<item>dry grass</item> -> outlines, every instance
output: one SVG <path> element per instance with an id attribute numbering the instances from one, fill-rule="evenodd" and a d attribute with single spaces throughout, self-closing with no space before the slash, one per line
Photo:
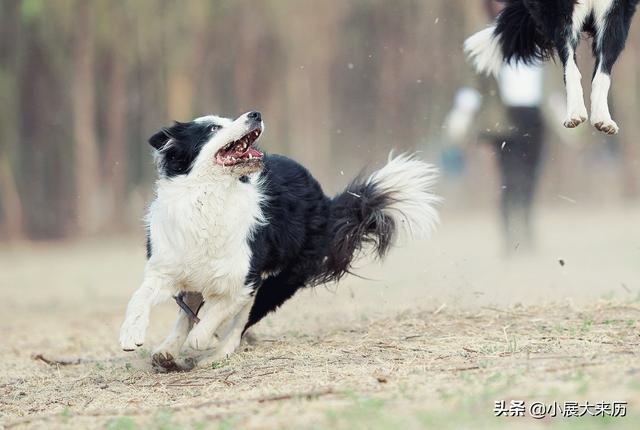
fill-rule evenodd
<path id="1" fill-rule="evenodd" d="M 332 294 L 323 289 L 300 294 L 279 313 L 262 322 L 255 332 L 257 340 L 232 358 L 213 367 L 182 374 L 154 374 L 149 367 L 148 348 L 130 356 L 118 350 L 116 335 L 127 297 L 137 281 L 143 257 L 131 241 L 0 249 L 0 269 L 12 288 L 3 288 L 0 354 L 0 428 L 98 428 L 121 429 L 156 428 L 317 428 L 350 429 L 519 427 L 599 428 L 605 424 L 623 428 L 640 428 L 640 302 L 637 291 L 640 268 L 628 264 L 638 243 L 633 235 L 602 235 L 594 240 L 593 248 L 561 252 L 568 265 L 561 267 L 550 253 L 506 264 L 501 259 L 484 255 L 485 250 L 468 243 L 462 256 L 452 257 L 474 229 L 465 224 L 446 229 L 431 243 L 399 250 L 387 265 L 388 275 L 375 268 L 364 274 L 388 280 L 375 282 L 350 278 Z M 601 418 L 535 420 L 494 418 L 493 402 L 518 398 L 529 401 L 628 401 L 629 417 L 608 420 Z M 147 344 L 154 345 L 165 333 L 175 309 L 170 304 L 157 310 Z M 559 292 L 556 296 L 523 299 L 534 285 Z M 620 256 L 596 268 L 591 259 L 614 251 Z M 419 254 L 431 265 L 428 275 L 412 263 Z M 460 306 L 460 295 L 476 302 L 470 306 Z M 613 232 L 626 227 L 612 224 Z M 577 295 L 581 285 L 591 286 Z M 574 243 L 583 239 L 573 232 Z"/>
<path id="2" fill-rule="evenodd" d="M 567 306 L 522 307 L 506 309 L 481 309 L 473 312 L 434 310 L 404 312 L 395 316 L 313 336 L 298 335 L 271 339 L 263 337 L 232 358 L 213 367 L 183 374 L 156 375 L 148 367 L 148 352 L 129 357 L 117 353 L 103 357 L 50 352 L 44 357 L 49 361 L 61 360 L 69 365 L 49 364 L 25 356 L 27 352 L 4 353 L 5 361 L 26 368 L 21 361 L 30 360 L 26 374 L 4 377 L 0 385 L 1 403 L 6 427 L 35 426 L 111 426 L 163 424 L 188 427 L 224 422 L 240 428 L 266 428 L 277 426 L 349 428 L 360 420 L 363 427 L 389 428 L 402 423 L 414 428 L 438 419 L 456 419 L 458 411 L 470 419 L 490 422 L 494 399 L 611 401 L 625 399 L 631 412 L 640 408 L 640 341 L 638 321 L 640 305 L 603 303 L 578 309 Z M 81 329 L 100 338 L 108 337 L 108 328 L 118 324 L 115 314 L 111 322 L 87 321 Z M 41 344 L 39 352 L 51 348 Z"/>

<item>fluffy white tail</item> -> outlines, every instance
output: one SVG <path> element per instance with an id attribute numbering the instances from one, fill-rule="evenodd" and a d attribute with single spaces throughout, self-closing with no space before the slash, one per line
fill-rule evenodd
<path id="1" fill-rule="evenodd" d="M 367 180 L 367 184 L 372 186 L 380 193 L 389 197 L 389 204 L 381 208 L 384 214 L 394 220 L 395 225 L 411 237 L 428 237 L 435 229 L 439 221 L 439 216 L 435 206 L 442 200 L 432 190 L 438 178 L 438 169 L 434 166 L 419 159 L 413 154 L 404 154 L 394 157 L 390 154 L 388 162 L 383 168 L 373 173 Z"/>
<path id="2" fill-rule="evenodd" d="M 467 39 L 464 44 L 464 50 L 469 59 L 473 61 L 475 69 L 480 73 L 497 76 L 500 70 L 504 60 L 499 36 L 495 34 L 496 27 L 492 26 L 476 33 Z"/>
<path id="3" fill-rule="evenodd" d="M 346 189 L 332 200 L 329 227 L 330 244 L 323 272 L 316 281 L 320 283 L 339 280 L 344 274 L 349 272 L 352 262 L 360 250 L 369 245 L 380 258 L 384 257 L 399 235 L 403 233 L 411 237 L 424 237 L 429 235 L 437 225 L 439 217 L 435 206 L 441 199 L 433 193 L 432 188 L 438 177 L 437 168 L 418 159 L 413 155 L 405 155 L 394 157 L 390 156 L 388 163 L 366 179 L 356 178 Z"/>

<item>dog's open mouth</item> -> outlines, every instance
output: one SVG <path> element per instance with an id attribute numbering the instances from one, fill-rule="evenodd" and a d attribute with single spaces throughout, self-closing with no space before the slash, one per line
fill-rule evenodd
<path id="1" fill-rule="evenodd" d="M 223 147 L 216 153 L 215 158 L 216 163 L 223 166 L 232 166 L 240 164 L 260 161 L 263 157 L 265 155 L 254 146 L 262 131 L 263 130 L 259 127 L 252 130 L 239 139 L 231 142 Z"/>

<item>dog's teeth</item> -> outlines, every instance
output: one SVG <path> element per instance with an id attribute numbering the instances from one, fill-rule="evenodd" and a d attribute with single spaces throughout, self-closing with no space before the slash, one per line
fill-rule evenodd
<path id="1" fill-rule="evenodd" d="M 251 153 L 250 155 L 249 153 L 249 159 L 251 160 L 253 158 Z"/>

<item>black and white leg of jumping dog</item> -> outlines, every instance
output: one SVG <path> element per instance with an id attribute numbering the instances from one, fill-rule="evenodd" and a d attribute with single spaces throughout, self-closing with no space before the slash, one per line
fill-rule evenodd
<path id="1" fill-rule="evenodd" d="M 557 37 L 556 44 L 556 48 L 564 68 L 564 77 L 566 92 L 567 115 L 563 123 L 566 128 L 574 128 L 585 122 L 588 118 L 588 112 L 584 101 L 584 97 L 581 80 L 582 76 L 576 61 L 576 50 L 579 42 L 580 32 L 575 30 L 575 27 L 568 27 L 568 31 L 561 34 Z"/>
<path id="2" fill-rule="evenodd" d="M 633 17 L 639 0 L 504 0 L 505 7 L 498 17 L 494 25 L 471 36 L 465 43 L 465 50 L 479 72 L 498 75 L 503 63 L 532 64 L 548 60 L 557 54 L 563 65 L 567 96 L 567 114 L 563 124 L 569 128 L 575 128 L 588 118 L 581 82 L 581 75 L 576 62 L 576 51 L 581 35 L 587 32 L 593 39 L 593 52 L 596 62 L 592 83 L 591 106 L 591 122 L 594 127 L 607 134 L 616 134 L 620 130 L 611 117 L 608 105 L 608 95 L 611 84 L 611 71 L 625 45 Z"/>
<path id="3" fill-rule="evenodd" d="M 338 280 L 350 270 L 352 262 L 361 249 L 369 247 L 380 257 L 384 257 L 399 236 L 425 237 L 434 229 L 438 218 L 435 206 L 440 199 L 431 192 L 438 174 L 435 168 L 411 155 L 392 156 L 385 166 L 367 178 L 357 178 L 343 192 L 332 198 L 325 195 L 319 184 L 304 167 L 286 157 L 265 154 L 255 145 L 264 128 L 259 112 L 249 112 L 234 120 L 215 116 L 207 116 L 163 129 L 150 138 L 159 174 L 156 184 L 156 198 L 150 206 L 146 219 L 148 228 L 147 261 L 142 284 L 130 300 L 120 334 L 120 344 L 125 351 L 132 351 L 144 343 L 151 307 L 184 293 L 188 309 L 180 309 L 171 334 L 153 351 L 153 365 L 163 371 L 184 370 L 228 357 L 237 349 L 246 330 L 280 306 L 300 289 Z M 188 315 L 197 310 L 197 323 Z"/>
<path id="4" fill-rule="evenodd" d="M 594 56 L 596 60 L 592 83 L 591 104 L 591 123 L 597 129 L 607 134 L 618 134 L 619 128 L 611 116 L 608 101 L 611 84 L 611 75 L 613 67 L 623 50 L 628 34 L 632 12 L 610 14 L 608 18 L 608 25 L 609 31 L 605 30 L 595 35 L 593 43 Z"/>

